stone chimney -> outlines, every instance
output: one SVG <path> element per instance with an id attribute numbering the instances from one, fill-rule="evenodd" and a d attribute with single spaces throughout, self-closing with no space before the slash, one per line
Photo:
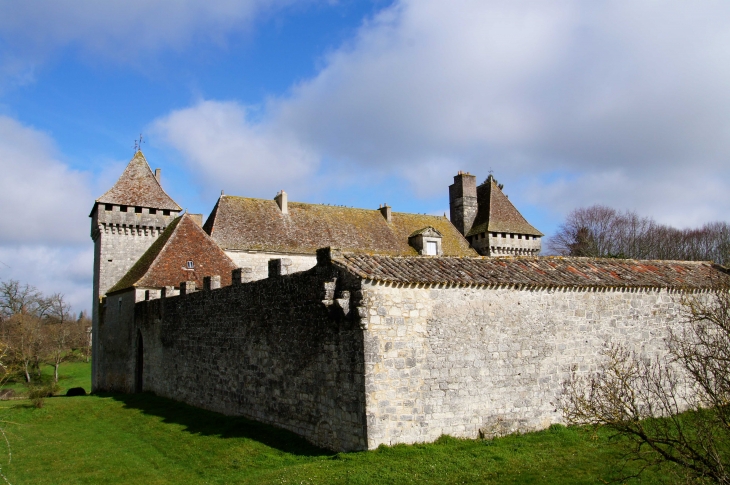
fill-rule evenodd
<path id="1" fill-rule="evenodd" d="M 203 215 L 201 214 L 190 214 L 189 212 L 188 216 L 199 226 L 202 227 L 203 223 Z"/>
<path id="2" fill-rule="evenodd" d="M 156 168 L 155 171 L 155 177 L 160 185 L 161 183 L 161 170 L 160 168 Z"/>
<path id="3" fill-rule="evenodd" d="M 286 192 L 282 189 L 276 196 L 274 199 L 279 207 L 283 215 L 284 214 L 288 214 L 288 205 L 287 196 Z"/>
<path id="4" fill-rule="evenodd" d="M 465 236 L 471 228 L 476 217 L 478 205 L 477 200 L 476 177 L 466 172 L 459 171 L 454 178 L 454 183 L 449 186 L 450 219 L 452 224 Z"/>
<path id="5" fill-rule="evenodd" d="M 379 210 L 388 223 L 392 223 L 392 218 L 391 207 L 387 205 L 387 203 L 383 204 L 385 205 L 381 205 Z"/>

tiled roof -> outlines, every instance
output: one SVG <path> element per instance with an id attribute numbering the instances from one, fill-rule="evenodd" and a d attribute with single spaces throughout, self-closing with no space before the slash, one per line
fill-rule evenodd
<path id="1" fill-rule="evenodd" d="M 349 253 L 334 253 L 331 258 L 335 264 L 362 278 L 381 282 L 470 285 L 524 285 L 538 287 L 577 287 L 676 288 L 699 289 L 711 287 L 716 284 L 730 285 L 728 270 L 708 262 L 660 261 L 549 257 L 528 257 L 456 258 L 440 257 L 426 258 L 373 256 Z"/>
<path id="2" fill-rule="evenodd" d="M 491 175 L 485 183 L 477 187 L 478 211 L 471 229 L 467 232 L 467 236 L 490 232 L 522 234 L 540 236 L 544 235 L 531 225 L 526 220 L 503 193 Z"/>
<path id="3" fill-rule="evenodd" d="M 95 201 L 97 202 L 119 205 L 136 206 L 175 211 L 182 211 L 181 207 L 166 194 L 148 164 L 141 151 L 137 151 L 114 186 Z"/>
<path id="4" fill-rule="evenodd" d="M 173 221 L 122 279 L 107 292 L 112 293 L 133 287 L 144 288 L 160 288 L 166 286 L 178 286 L 181 281 L 195 281 L 198 287 L 202 287 L 204 276 L 220 275 L 222 286 L 231 285 L 231 271 L 237 267 L 230 259 L 187 213 Z M 194 269 L 187 269 L 187 261 L 193 261 Z"/>
<path id="5" fill-rule="evenodd" d="M 293 202 L 288 203 L 288 214 L 283 214 L 274 200 L 246 198 L 225 195 L 220 198 L 204 227 L 221 248 L 233 250 L 254 250 L 306 254 L 315 254 L 317 248 L 332 246 L 353 252 L 417 256 L 417 251 L 408 244 L 408 237 L 416 231 L 430 225 L 442 234 L 442 251 L 447 256 L 476 256 L 475 252 L 446 217 L 392 212 L 392 223 L 387 222 L 379 210 L 372 210 Z"/>

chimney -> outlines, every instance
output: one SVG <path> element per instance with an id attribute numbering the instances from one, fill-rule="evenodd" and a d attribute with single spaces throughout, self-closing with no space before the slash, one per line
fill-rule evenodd
<path id="1" fill-rule="evenodd" d="M 450 219 L 452 223 L 462 235 L 466 235 L 471 228 L 476 217 L 478 205 L 477 200 L 476 177 L 466 172 L 459 171 L 454 178 L 454 183 L 449 186 Z"/>
<path id="2" fill-rule="evenodd" d="M 203 215 L 201 214 L 190 214 L 189 212 L 188 216 L 199 226 L 202 227 L 203 223 Z"/>
<path id="3" fill-rule="evenodd" d="M 160 185 L 161 183 L 161 170 L 160 168 L 156 168 L 155 171 L 155 177 Z"/>
<path id="4" fill-rule="evenodd" d="M 385 204 L 381 206 L 379 210 L 388 223 L 392 223 L 391 207 L 386 204 L 388 203 L 385 203 Z"/>
<path id="5" fill-rule="evenodd" d="M 288 214 L 288 207 L 287 196 L 286 192 L 282 189 L 276 196 L 274 199 L 279 207 L 283 215 L 284 214 Z"/>

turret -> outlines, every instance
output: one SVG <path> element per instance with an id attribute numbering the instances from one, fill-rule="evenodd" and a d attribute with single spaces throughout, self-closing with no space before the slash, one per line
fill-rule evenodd
<path id="1" fill-rule="evenodd" d="M 161 186 L 159 169 L 153 173 L 141 151 L 137 151 L 114 186 L 95 201 L 90 214 L 91 220 L 91 237 L 94 242 L 94 270 L 92 316 L 92 346 L 97 346 L 99 314 L 99 306 L 101 299 L 111 287 L 119 281 L 152 244 L 182 209 L 178 204 L 167 195 Z M 95 353 L 92 348 L 92 388 L 94 384 L 94 371 L 97 366 L 93 363 Z"/>
<path id="2" fill-rule="evenodd" d="M 543 234 L 527 222 L 502 191 L 503 187 L 491 174 L 483 184 L 476 186 L 476 177 L 467 173 L 460 172 L 454 178 L 454 184 L 449 187 L 451 218 L 452 223 L 466 238 L 472 247 L 480 254 L 486 256 L 537 256 L 541 249 L 541 238 Z"/>

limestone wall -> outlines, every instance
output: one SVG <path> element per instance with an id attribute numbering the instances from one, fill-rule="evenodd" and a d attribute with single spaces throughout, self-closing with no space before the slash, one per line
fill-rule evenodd
<path id="1" fill-rule="evenodd" d="M 156 394 L 222 413 L 243 416 L 291 430 L 322 446 L 338 450 L 364 449 L 366 445 L 365 432 L 362 332 L 356 320 L 347 318 L 334 301 L 343 294 L 331 268 L 317 268 L 304 273 L 277 277 L 206 291 L 137 303 L 134 327 L 141 329 L 144 345 L 143 388 Z"/>
<path id="2" fill-rule="evenodd" d="M 368 432 L 368 448 L 389 444 L 433 441 L 443 434 L 474 439 L 481 433 L 491 435 L 544 428 L 562 419 L 556 406 L 558 393 L 573 363 L 583 372 L 595 370 L 606 342 L 622 342 L 641 352 L 652 354 L 663 351 L 663 341 L 669 327 L 678 325 L 679 295 L 665 291 L 620 291 L 480 289 L 476 288 L 429 289 L 400 288 L 363 284 L 363 324 L 367 325 L 365 336 L 365 374 Z"/>
<path id="3" fill-rule="evenodd" d="M 225 252 L 234 262 L 239 268 L 251 268 L 251 273 L 246 273 L 246 277 L 252 280 L 258 280 L 268 278 L 268 261 L 272 259 L 286 259 L 290 264 L 287 268 L 288 273 L 300 272 L 308 270 L 314 267 L 317 262 L 315 255 L 302 255 L 266 252 L 255 252 L 226 250 Z"/>

